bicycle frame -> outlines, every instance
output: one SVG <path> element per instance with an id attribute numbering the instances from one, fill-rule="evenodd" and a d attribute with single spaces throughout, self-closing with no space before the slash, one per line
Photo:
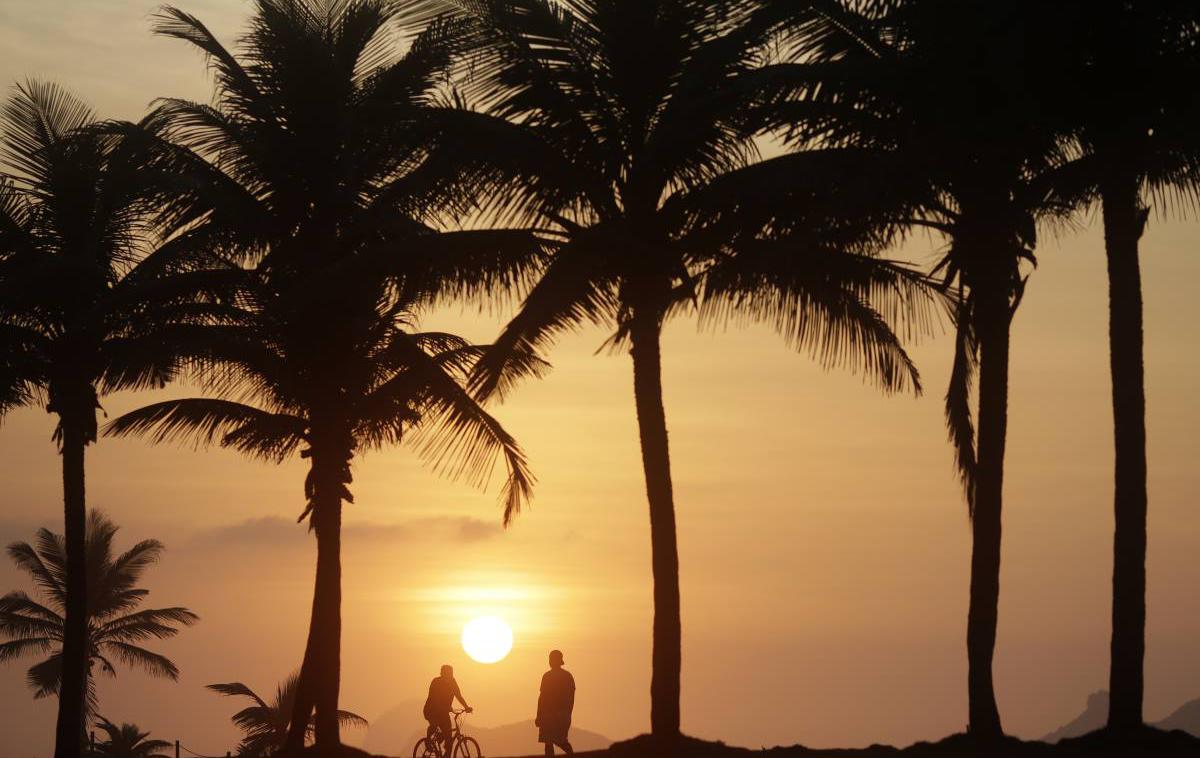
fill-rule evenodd
<path id="1" fill-rule="evenodd" d="M 449 758 L 455 754 L 460 744 L 469 739 L 478 748 L 477 742 L 462 733 L 462 717 L 468 713 L 465 709 L 456 710 L 452 708 L 453 722 L 450 735 L 444 735 L 439 727 L 431 725 L 427 731 L 426 740 L 435 755 L 441 758 Z M 447 740 L 449 744 L 449 752 L 445 752 Z"/>

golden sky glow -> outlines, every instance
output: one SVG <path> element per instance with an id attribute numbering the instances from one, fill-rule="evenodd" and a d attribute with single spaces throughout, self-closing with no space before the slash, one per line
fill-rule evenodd
<path id="1" fill-rule="evenodd" d="M 943 425 L 941 404 L 953 346 L 946 335 L 912 348 L 926 386 L 926 396 L 885 398 L 852 375 L 824 372 L 763 329 L 700 334 L 688 319 L 670 325 L 664 344 L 664 378 L 679 522 L 684 628 L 683 729 L 690 734 L 750 746 L 800 742 L 818 747 L 910 742 L 959 730 L 966 722 L 965 647 L 969 530 Z M 595 353 L 606 334 L 589 331 L 566 338 L 551 355 L 553 374 L 521 389 L 496 413 L 527 449 L 539 480 L 532 508 L 501 531 L 496 485 L 486 494 L 439 480 L 402 449 L 367 455 L 354 466 L 356 503 L 345 508 L 342 706 L 372 719 L 397 709 L 418 723 L 428 681 L 449 662 L 481 725 L 531 719 L 548 650 L 561 647 L 579 686 L 574 723 L 616 739 L 648 730 L 651 613 L 649 539 L 628 357 Z M 1111 444 L 1104 260 L 1096 221 L 1046 236 L 1014 327 L 1001 599 L 995 682 L 1006 728 L 1022 737 L 1039 737 L 1077 715 L 1089 693 L 1106 686 L 1111 558 Z M 300 663 L 311 599 L 314 545 L 295 519 L 302 509 L 303 461 L 269 467 L 231 453 L 103 439 L 89 454 L 89 500 L 120 524 L 119 547 L 153 535 L 168 544 L 164 562 L 147 574 L 151 604 L 189 606 L 203 619 L 176 640 L 158 645 L 183 671 L 177 685 L 126 673 L 101 683 L 102 712 L 210 755 L 234 745 L 233 704 L 202 689 L 209 682 L 241 681 L 267 692 Z M 1200 377 L 1198 224 L 1156 215 L 1143 242 L 1150 471 L 1147 717 L 1157 719 L 1200 693 L 1200 561 L 1200 467 L 1195 466 Z M 104 116 L 135 118 L 155 95 L 208 96 L 202 61 L 180 45 L 151 37 L 147 29 L 154 2 L 142 0 L 6 0 L 0 4 L 0 78 L 52 77 L 90 99 Z M 61 529 L 60 480 L 49 415 L 35 408 L 16 413 L 0 428 L 0 540 L 28 539 L 39 525 Z M 27 660 L 0 665 L 0 757 L 46 754 L 52 739 L 53 703 L 32 700 L 23 682 Z M 506 619 L 514 631 L 513 651 L 495 665 L 473 662 L 459 640 L 466 621 L 489 613 Z M 235 36 L 246 7 L 240 0 L 178 0 L 227 41 Z M 453 311 L 429 314 L 425 325 L 488 341 L 506 315 Z M 155 397 L 110 397 L 104 407 L 111 418 Z M 7 561 L 0 561 L 0 591 L 27 586 Z M 904 253 L 928 262 L 936 242 L 917 237 Z"/>

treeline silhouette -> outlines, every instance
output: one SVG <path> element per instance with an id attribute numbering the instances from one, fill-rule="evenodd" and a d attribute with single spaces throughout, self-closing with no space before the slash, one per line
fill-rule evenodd
<path id="1" fill-rule="evenodd" d="M 680 621 L 675 516 L 661 370 L 661 330 L 669 318 L 766 323 L 825 366 L 855 370 L 887 393 L 922 389 L 903 342 L 951 315 L 957 335 L 945 414 L 973 530 L 968 631 L 969 734 L 986 742 L 1003 736 L 991 678 L 998 603 L 1010 326 L 1035 262 L 1039 228 L 1101 209 L 1108 256 L 1116 479 L 1110 729 L 1127 732 L 1142 727 L 1145 598 L 1146 478 L 1139 244 L 1152 202 L 1191 208 L 1197 185 L 1197 101 L 1178 82 L 1196 80 L 1200 8 L 1183 0 L 821 0 L 254 0 L 249 26 L 231 49 L 185 10 L 167 7 L 154 15 L 154 31 L 202 51 L 216 86 L 210 104 L 161 97 L 138 123 L 103 121 L 55 84 L 22 83 L 3 111 L 5 177 L 0 190 L 0 412 L 40 404 L 57 416 L 65 488 L 65 617 L 56 758 L 77 758 L 86 705 L 85 448 L 97 441 L 100 397 L 187 380 L 204 396 L 156 403 L 110 422 L 106 433 L 215 443 L 267 460 L 307 457 L 304 513 L 317 539 L 317 569 L 309 637 L 294 694 L 286 749 L 303 747 L 313 713 L 318 748 L 339 745 L 340 525 L 356 454 L 407 441 L 435 470 L 482 486 L 497 459 L 508 469 L 501 500 L 506 523 L 530 496 L 534 480 L 520 447 L 483 405 L 547 368 L 541 356 L 559 334 L 588 323 L 609 329 L 608 348 L 630 352 L 651 529 L 654 593 L 651 730 L 668 743 L 679 735 Z M 509 299 L 521 304 L 492 346 L 417 330 L 417 314 L 432 305 Z M 929 270 L 887 257 L 914 230 L 942 240 L 941 259 Z"/>

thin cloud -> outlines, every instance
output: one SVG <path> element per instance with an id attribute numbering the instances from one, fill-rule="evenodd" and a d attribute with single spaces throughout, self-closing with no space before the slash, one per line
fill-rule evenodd
<path id="1" fill-rule="evenodd" d="M 468 517 L 430 517 L 395 523 L 353 523 L 342 526 L 342 538 L 347 541 L 376 542 L 406 542 L 410 541 L 479 542 L 499 536 L 503 531 L 500 524 Z M 234 524 L 201 531 L 192 538 L 191 545 L 197 547 L 236 546 L 273 547 L 288 547 L 307 544 L 309 539 L 307 527 L 284 517 L 269 516 L 250 519 Z"/>

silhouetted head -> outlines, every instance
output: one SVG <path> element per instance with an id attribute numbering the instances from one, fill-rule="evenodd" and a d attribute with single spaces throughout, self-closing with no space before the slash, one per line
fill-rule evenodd
<path id="1" fill-rule="evenodd" d="M 440 671 L 442 678 L 453 678 L 453 667 L 449 665 L 442 665 Z"/>
<path id="2" fill-rule="evenodd" d="M 557 649 L 551 651 L 549 654 L 549 665 L 554 668 L 562 667 L 564 663 L 563 653 Z"/>

